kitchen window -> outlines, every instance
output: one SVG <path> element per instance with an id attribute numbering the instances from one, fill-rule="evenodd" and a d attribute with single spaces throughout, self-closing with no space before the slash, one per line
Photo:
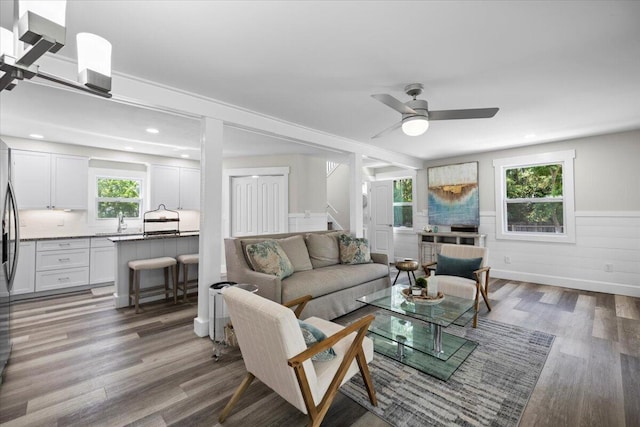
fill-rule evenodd
<path id="1" fill-rule="evenodd" d="M 139 219 L 141 215 L 142 200 L 141 196 L 142 180 L 138 179 L 110 177 L 103 177 L 99 176 L 96 180 L 96 189 L 97 193 L 96 202 L 96 219 L 104 219 L 117 218 L 120 211 L 125 218 Z"/>
<path id="2" fill-rule="evenodd" d="M 549 153 L 505 159 L 494 160 L 496 191 L 496 238 L 503 239 L 566 242 L 575 242 L 575 229 L 573 185 L 573 161 L 576 152 L 572 151 Z"/>

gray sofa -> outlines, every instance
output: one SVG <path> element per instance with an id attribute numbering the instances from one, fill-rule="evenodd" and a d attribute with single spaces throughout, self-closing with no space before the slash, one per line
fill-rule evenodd
<path id="1" fill-rule="evenodd" d="M 303 313 L 304 317 L 315 316 L 330 320 L 350 312 L 362 306 L 356 299 L 360 297 L 390 286 L 388 259 L 386 255 L 371 253 L 372 263 L 360 264 L 341 264 L 335 255 L 338 248 L 338 234 L 349 232 L 321 231 L 315 232 L 291 233 L 230 238 L 225 238 L 225 250 L 227 273 L 227 280 L 239 283 L 257 284 L 259 295 L 280 303 L 286 302 L 305 295 L 312 295 L 313 299 L 307 305 Z M 294 272 L 291 276 L 281 279 L 277 276 L 256 271 L 252 267 L 246 251 L 246 245 L 271 239 L 277 240 L 293 264 Z"/>

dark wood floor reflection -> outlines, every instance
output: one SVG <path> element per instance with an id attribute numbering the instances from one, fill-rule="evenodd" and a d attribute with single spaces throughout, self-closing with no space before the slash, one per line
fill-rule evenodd
<path id="1" fill-rule="evenodd" d="M 244 375 L 244 366 L 238 350 L 227 349 L 218 363 L 212 359 L 212 342 L 193 335 L 193 320 L 196 315 L 196 299 L 176 306 L 162 302 L 143 305 L 143 312 L 137 315 L 130 309 L 114 310 L 111 295 L 87 292 L 15 303 L 13 318 L 13 352 L 0 392 L 0 424 L 10 426 L 70 425 L 207 426 L 217 425 L 217 416 Z M 494 309 L 488 314 L 483 305 L 481 316 L 551 333 L 557 337 L 548 360 L 521 421 L 520 426 L 640 426 L 640 299 L 503 280 L 493 280 L 490 295 Z M 224 426 L 306 425 L 307 418 L 256 380 L 238 404 Z M 332 426 L 382 426 L 388 425 L 339 393 L 323 425 Z M 368 310 L 364 309 L 338 320 L 346 323 Z"/>

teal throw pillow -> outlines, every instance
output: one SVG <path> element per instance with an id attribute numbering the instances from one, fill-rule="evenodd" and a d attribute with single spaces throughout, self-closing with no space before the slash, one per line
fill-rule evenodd
<path id="1" fill-rule="evenodd" d="M 449 257 L 439 254 L 438 253 L 437 262 L 436 275 L 443 275 L 463 277 L 468 279 L 475 280 L 474 271 L 480 268 L 482 262 L 482 258 L 457 258 Z"/>
<path id="2" fill-rule="evenodd" d="M 340 259 L 341 264 L 363 264 L 372 262 L 367 239 L 363 238 L 356 238 L 346 234 L 342 234 L 338 236 Z"/>
<path id="3" fill-rule="evenodd" d="M 327 338 L 325 334 L 320 330 L 316 327 L 308 323 L 302 321 L 298 319 L 298 322 L 300 327 L 306 344 L 308 348 L 317 343 L 322 341 Z M 337 356 L 333 348 L 329 348 L 318 353 L 310 358 L 314 361 L 328 361 L 332 360 Z"/>
<path id="4" fill-rule="evenodd" d="M 293 265 L 278 242 L 274 240 L 267 240 L 262 242 L 247 245 L 245 249 L 249 260 L 254 270 L 267 274 L 271 274 L 283 279 L 293 274 L 294 270 Z"/>

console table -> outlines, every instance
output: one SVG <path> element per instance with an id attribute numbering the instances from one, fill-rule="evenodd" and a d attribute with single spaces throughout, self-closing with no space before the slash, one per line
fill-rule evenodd
<path id="1" fill-rule="evenodd" d="M 418 238 L 419 260 L 421 265 L 428 262 L 433 262 L 437 261 L 437 254 L 440 253 L 440 248 L 442 244 L 471 245 L 484 247 L 486 235 L 482 234 L 466 232 L 423 232 L 418 232 Z"/>

